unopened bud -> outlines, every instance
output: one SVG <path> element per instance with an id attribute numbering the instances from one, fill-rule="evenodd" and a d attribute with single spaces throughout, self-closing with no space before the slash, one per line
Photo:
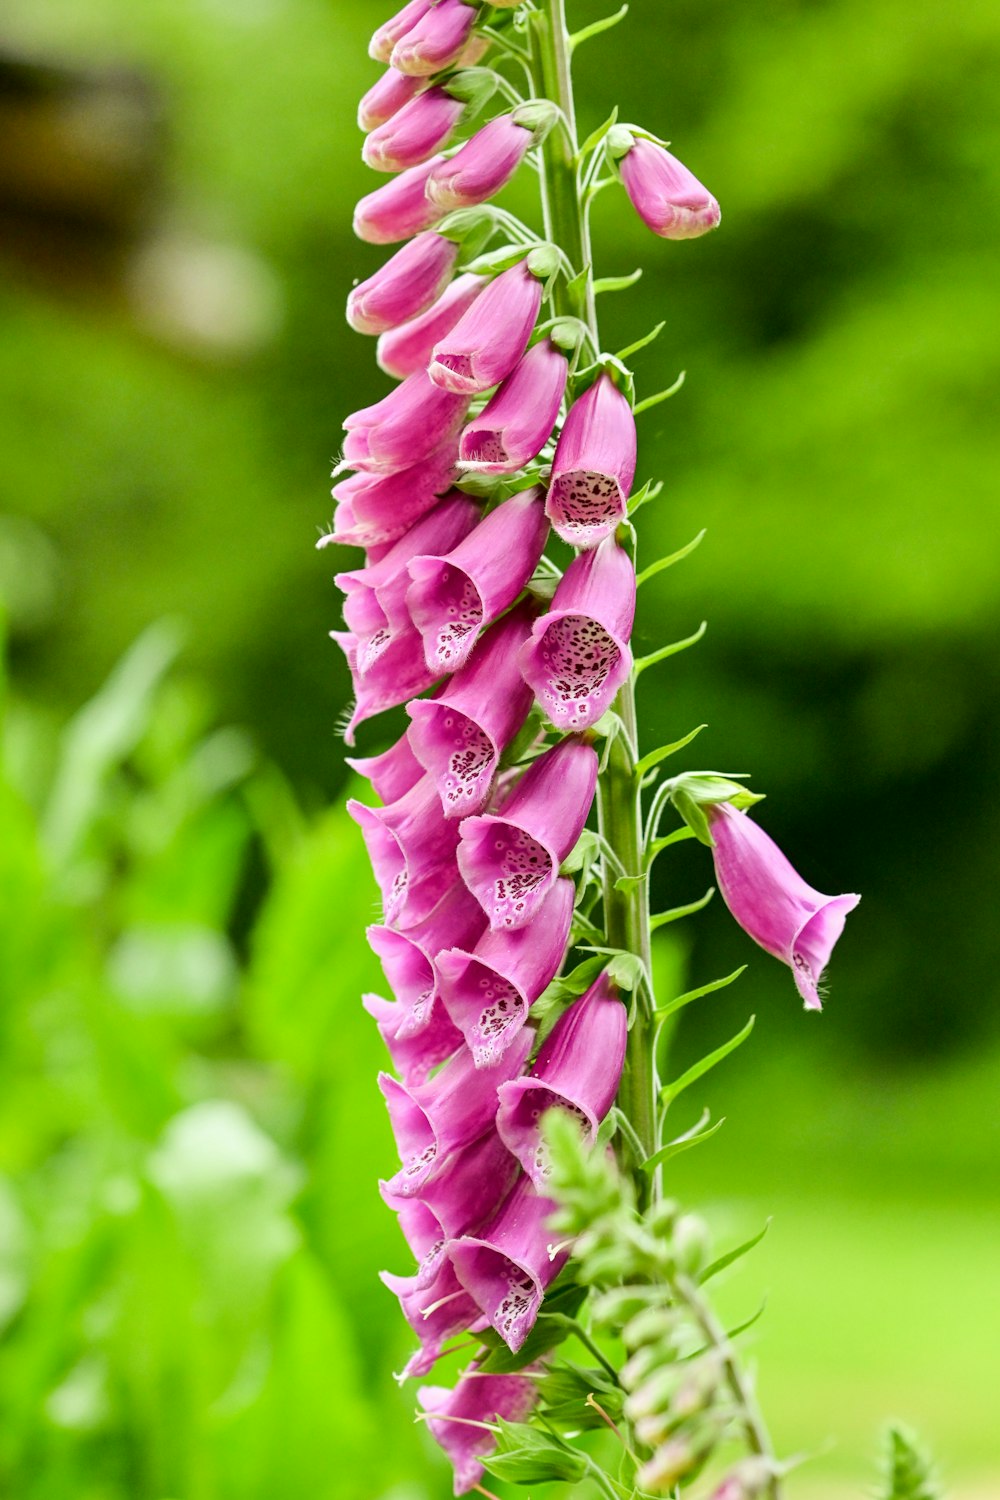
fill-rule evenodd
<path id="1" fill-rule="evenodd" d="M 755 1455 L 747 1458 L 736 1465 L 712 1494 L 711 1500 L 756 1500 L 767 1491 L 773 1480 L 775 1472 L 773 1463 L 765 1457 Z"/>
<path id="2" fill-rule="evenodd" d="M 626 1348 L 632 1350 L 655 1340 L 670 1337 L 677 1327 L 677 1315 L 674 1309 L 662 1306 L 647 1306 L 629 1320 L 622 1332 L 622 1338 Z"/>
<path id="3" fill-rule="evenodd" d="M 615 127 L 609 133 L 607 149 L 615 164 L 629 198 L 643 222 L 660 237 L 671 239 L 686 239 L 700 236 L 719 225 L 721 215 L 718 203 L 687 167 L 656 141 L 633 135 L 631 145 L 623 151 L 624 139 L 629 133 L 624 127 Z"/>
<path id="4" fill-rule="evenodd" d="M 691 1276 L 696 1276 L 706 1264 L 710 1248 L 710 1239 L 708 1227 L 702 1219 L 692 1214 L 685 1214 L 675 1224 L 672 1239 L 672 1248 L 676 1264 L 679 1270 Z"/>
<path id="5" fill-rule="evenodd" d="M 694 1445 L 686 1438 L 675 1438 L 658 1449 L 651 1460 L 642 1467 L 637 1476 L 638 1487 L 654 1494 L 667 1494 L 681 1478 L 694 1468 L 701 1456 Z"/>

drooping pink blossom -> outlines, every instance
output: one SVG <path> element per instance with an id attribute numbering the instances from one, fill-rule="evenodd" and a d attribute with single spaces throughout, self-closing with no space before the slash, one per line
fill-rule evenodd
<path id="1" fill-rule="evenodd" d="M 618 163 L 622 181 L 632 203 L 643 222 L 659 237 L 678 240 L 697 237 L 716 227 L 722 217 L 717 201 L 682 162 L 656 142 L 636 136 L 631 147 Z"/>
<path id="2" fill-rule="evenodd" d="M 354 210 L 353 229 L 357 237 L 369 243 L 387 244 L 405 240 L 431 227 L 443 217 L 444 211 L 426 196 L 425 187 L 429 175 L 445 157 L 435 156 L 428 161 L 402 172 L 391 180 L 360 199 Z"/>
<path id="3" fill-rule="evenodd" d="M 557 1207 L 551 1200 L 538 1194 L 527 1178 L 520 1179 L 495 1216 L 473 1236 L 465 1236 L 450 1242 L 447 1253 L 459 1282 L 510 1349 L 515 1352 L 521 1348 L 538 1315 L 546 1288 L 555 1278 L 568 1258 L 568 1249 L 556 1247 L 559 1237 L 548 1230 L 547 1221 Z"/>
<path id="4" fill-rule="evenodd" d="M 441 389 L 467 395 L 486 391 L 507 377 L 524 354 L 540 310 L 543 292 L 542 282 L 528 269 L 526 261 L 521 261 L 496 277 L 479 295 L 473 304 L 434 348 L 427 374 Z"/>
<path id="5" fill-rule="evenodd" d="M 391 66 L 404 73 L 421 76 L 437 73 L 459 60 L 465 50 L 476 15 L 476 7 L 461 0 L 435 0 L 434 4 L 397 40 L 390 57 Z"/>
<path id="6" fill-rule="evenodd" d="M 618 390 L 610 376 L 605 371 L 570 408 L 556 446 L 546 510 L 559 537 L 577 547 L 592 547 L 611 534 L 627 514 L 627 501 L 634 477 L 637 452 L 635 420 L 627 397 Z"/>
<path id="7" fill-rule="evenodd" d="M 631 671 L 632 660 L 629 644 L 636 603 L 636 577 L 630 557 L 611 535 L 592 550 L 576 555 L 557 587 L 549 610 L 535 621 L 529 642 L 521 649 L 520 666 L 543 711 L 557 728 L 569 731 L 592 727 L 611 705 L 618 690 Z"/>
<path id="8" fill-rule="evenodd" d="M 421 1387 L 417 1392 L 419 1405 L 428 1415 L 427 1426 L 450 1460 L 454 1471 L 454 1493 L 458 1497 L 479 1486 L 485 1472 L 480 1459 L 494 1452 L 497 1440 L 487 1424 L 496 1424 L 498 1417 L 510 1422 L 525 1422 L 538 1399 L 536 1384 L 529 1369 L 510 1375 L 485 1375 L 472 1364 L 454 1389 L 434 1386 Z"/>
<path id="9" fill-rule="evenodd" d="M 789 965 L 806 1009 L 822 1009 L 819 985 L 833 949 L 844 928 L 846 917 L 860 902 L 859 894 L 823 895 L 807 884 L 764 830 L 748 814 L 723 802 L 705 807 L 714 844 L 713 854 L 719 889 L 733 917 L 749 936 L 769 953 Z"/>
<path id="10" fill-rule="evenodd" d="M 372 808 L 351 798 L 345 808 L 361 829 L 382 897 L 385 923 L 407 929 L 427 917 L 455 879 L 454 857 L 458 830 L 443 816 L 433 778 L 426 775 L 396 802 L 381 808 Z"/>
<path id="11" fill-rule="evenodd" d="M 387 1272 L 380 1273 L 380 1279 L 399 1299 L 402 1313 L 419 1340 L 419 1347 L 397 1378 L 401 1381 L 427 1374 L 440 1356 L 447 1341 L 463 1331 L 483 1329 L 487 1325 L 476 1304 L 459 1283 L 449 1262 L 442 1259 L 437 1276 L 430 1282 L 423 1281 L 419 1275 L 404 1277 Z"/>
<path id="12" fill-rule="evenodd" d="M 408 566 L 412 582 L 405 598 L 414 624 L 422 635 L 427 666 L 436 676 L 455 671 L 467 662 L 480 632 L 512 604 L 532 576 L 545 545 L 548 532 L 541 489 L 534 487 L 510 498 L 487 515 L 473 532 L 447 554 L 414 557 Z"/>
<path id="13" fill-rule="evenodd" d="M 430 1072 L 457 1052 L 464 1044 L 462 1036 L 441 1005 L 431 1006 L 428 1022 L 417 1032 L 405 1031 L 406 1014 L 400 1004 L 370 993 L 362 996 L 362 1005 L 375 1021 L 394 1068 L 404 1083 L 409 1086 L 425 1082 Z"/>
<path id="14" fill-rule="evenodd" d="M 420 21 L 433 4 L 435 0 L 409 0 L 404 6 L 375 30 L 369 42 L 369 56 L 377 61 L 388 62 L 393 49 L 398 41 Z"/>
<path id="15" fill-rule="evenodd" d="M 358 107 L 358 127 L 367 132 L 386 122 L 415 97 L 426 85 L 426 80 L 406 75 L 389 68 L 363 96 Z"/>
<path id="16" fill-rule="evenodd" d="M 344 461 L 353 468 L 377 475 L 388 475 L 411 467 L 429 457 L 457 434 L 467 408 L 467 399 L 442 389 L 423 372 L 415 372 L 378 402 L 350 414 L 343 422 L 346 435 L 343 447 Z"/>
<path id="17" fill-rule="evenodd" d="M 624 1061 L 627 1038 L 627 1011 L 605 973 L 601 975 L 590 989 L 567 1009 L 543 1044 L 529 1076 L 500 1085 L 497 1131 L 540 1192 L 546 1191 L 551 1168 L 540 1125 L 547 1110 L 558 1107 L 579 1122 L 588 1143 L 592 1142 L 617 1093 Z"/>
<path id="18" fill-rule="evenodd" d="M 558 876 L 560 866 L 578 841 L 591 806 L 596 786 L 598 759 L 594 747 L 575 737 L 568 737 L 533 761 L 504 802 L 501 813 L 472 816 L 463 821 L 457 858 L 462 878 L 481 903 L 492 928 L 519 928 L 533 920 Z"/>
<path id="19" fill-rule="evenodd" d="M 358 545 L 370 552 L 393 544 L 418 520 L 437 505 L 439 499 L 448 489 L 456 474 L 457 440 L 451 438 L 421 462 L 390 474 L 357 473 L 339 482 L 332 491 L 336 505 L 331 532 L 322 537 L 316 545 L 320 548 L 333 544 Z"/>
<path id="20" fill-rule="evenodd" d="M 456 244 L 431 231 L 427 231 L 405 244 L 374 274 L 351 291 L 347 304 L 347 321 L 357 332 L 379 335 L 427 311 L 440 296 L 449 283 L 458 251 Z"/>
<path id="21" fill-rule="evenodd" d="M 486 927 L 485 917 L 479 904 L 461 881 L 456 881 L 425 918 L 403 932 L 380 924 L 370 926 L 366 931 L 369 944 L 380 961 L 383 971 L 395 997 L 400 1016 L 395 1032 L 403 1038 L 419 1033 L 429 1022 L 438 992 L 439 978 L 435 960 L 443 950 L 477 943 Z"/>
<path id="22" fill-rule="evenodd" d="M 512 931 L 505 928 L 484 931 L 472 948 L 458 943 L 436 955 L 436 969 L 441 1003 L 462 1034 L 477 1066 L 487 1066 L 496 1061 L 520 1032 L 528 1016 L 530 1007 L 557 974 L 566 952 L 576 891 L 572 881 L 561 877 L 547 892 L 532 923 Z"/>
<path id="23" fill-rule="evenodd" d="M 393 746 L 378 755 L 369 757 L 347 757 L 344 762 L 357 773 L 369 781 L 377 796 L 385 803 L 395 801 L 413 786 L 424 773 L 424 768 L 413 754 L 407 737 L 405 733 Z"/>
<path id="24" fill-rule="evenodd" d="M 482 809 L 488 800 L 502 753 L 524 722 L 531 704 L 531 690 L 522 678 L 518 662 L 521 648 L 528 638 L 535 609 L 528 602 L 515 608 L 480 638 L 464 666 L 455 673 L 440 694 L 408 704 L 410 744 L 416 757 L 435 778 L 445 816 L 457 819 Z"/>
<path id="25" fill-rule="evenodd" d="M 433 684 L 436 675 L 428 670 L 422 651 L 421 639 L 416 629 L 409 628 L 396 631 L 383 650 L 375 654 L 366 651 L 362 660 L 358 638 L 351 632 L 330 631 L 330 637 L 344 652 L 351 678 L 355 697 L 350 717 L 344 731 L 344 739 L 348 746 L 354 746 L 356 728 L 368 719 L 423 692 Z"/>
<path id="26" fill-rule="evenodd" d="M 429 364 L 434 346 L 450 331 L 475 300 L 489 280 L 485 277 L 465 272 L 450 283 L 435 303 L 423 314 L 398 327 L 393 328 L 380 336 L 376 349 L 377 363 L 387 373 L 401 380 L 418 370 L 425 370 Z"/>
<path id="27" fill-rule="evenodd" d="M 447 143 L 465 108 L 464 101 L 455 98 L 440 86 L 434 86 L 420 93 L 384 123 L 378 126 L 367 136 L 362 151 L 364 163 L 375 171 L 397 173 L 421 164 Z"/>
<path id="28" fill-rule="evenodd" d="M 479 415 L 473 418 L 460 434 L 459 465 L 487 472 L 513 472 L 522 468 L 538 455 L 552 433 L 566 384 L 568 359 L 546 338 L 528 350 Z"/>
<path id="29" fill-rule="evenodd" d="M 508 113 L 488 122 L 453 155 L 440 162 L 428 177 L 426 190 L 428 197 L 444 211 L 477 205 L 495 196 L 511 179 L 533 142 L 533 130 L 516 123 Z"/>

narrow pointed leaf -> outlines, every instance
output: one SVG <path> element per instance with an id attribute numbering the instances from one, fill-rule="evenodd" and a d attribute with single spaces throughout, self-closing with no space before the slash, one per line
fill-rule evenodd
<path id="1" fill-rule="evenodd" d="M 673 553 L 659 559 L 641 572 L 637 578 L 637 586 L 669 567 L 682 560 L 693 552 L 698 546 L 706 534 L 704 527 L 692 541 Z"/>
<path id="2" fill-rule="evenodd" d="M 696 838 L 708 847 L 714 847 L 714 840 L 711 833 L 706 814 L 701 804 L 681 787 L 674 790 L 671 799 L 677 812 L 684 820 Z"/>
<path id="3" fill-rule="evenodd" d="M 649 854 L 650 864 L 660 852 L 673 845 L 696 837 L 694 830 L 685 824 L 664 837 L 656 839 L 650 847 Z"/>
<path id="4" fill-rule="evenodd" d="M 638 491 L 634 492 L 629 502 L 628 513 L 630 517 L 639 509 L 648 502 L 657 498 L 664 488 L 663 481 L 652 482 L 648 480 Z"/>
<path id="5" fill-rule="evenodd" d="M 659 747 L 640 759 L 635 770 L 642 776 L 664 760 L 684 748 L 694 740 L 707 725 L 702 723 L 697 728 L 678 740 L 667 745 Z"/>
<path id="6" fill-rule="evenodd" d="M 625 3 L 613 14 L 589 24 L 570 36 L 569 43 L 571 52 L 586 40 L 610 30 L 624 19 L 630 7 Z"/>
<path id="7" fill-rule="evenodd" d="M 607 119 L 588 136 L 579 148 L 578 157 L 582 159 L 603 140 L 609 130 L 616 124 L 618 116 L 618 106 L 616 105 Z"/>
<path id="8" fill-rule="evenodd" d="M 744 973 L 748 965 L 743 965 L 730 974 L 720 979 L 684 993 L 657 1010 L 656 1015 L 658 1019 L 664 1019 L 694 1001 L 724 988 L 731 984 Z"/>
<path id="9" fill-rule="evenodd" d="M 675 395 L 683 386 L 686 376 L 686 371 L 681 371 L 674 383 L 669 387 L 638 402 L 633 409 L 635 416 L 658 405 Z"/>
<path id="10" fill-rule="evenodd" d="M 663 926 L 703 909 L 712 898 L 715 892 L 715 887 L 710 887 L 703 897 L 694 902 L 667 910 L 652 917 L 650 921 L 650 930 L 654 932 Z"/>
<path id="11" fill-rule="evenodd" d="M 626 275 L 598 278 L 593 282 L 593 290 L 595 295 L 599 295 L 605 292 L 621 291 L 627 289 L 636 284 L 643 274 L 641 267 Z"/>
<path id="12" fill-rule="evenodd" d="M 703 621 L 696 632 L 690 636 L 677 642 L 671 643 L 646 656 L 639 659 L 635 665 L 635 672 L 637 676 L 651 666 L 698 643 L 704 635 L 707 629 L 707 621 Z"/>
<path id="13" fill-rule="evenodd" d="M 745 1041 L 749 1036 L 755 1024 L 755 1016 L 751 1016 L 744 1028 L 728 1041 L 711 1053 L 697 1062 L 676 1080 L 664 1086 L 661 1092 L 661 1102 L 665 1105 L 672 1103 L 682 1092 L 712 1069 Z"/>
<path id="14" fill-rule="evenodd" d="M 655 326 L 651 331 L 641 338 L 617 352 L 616 358 L 623 360 L 629 357 L 655 341 L 666 325 L 665 319 Z"/>
<path id="15" fill-rule="evenodd" d="M 642 1163 L 642 1170 L 651 1173 L 656 1167 L 689 1149 L 711 1138 L 725 1124 L 725 1117 L 721 1117 L 714 1125 L 685 1134 L 666 1144 L 654 1153 Z"/>
<path id="16" fill-rule="evenodd" d="M 700 1275 L 699 1282 L 703 1284 L 748 1253 L 760 1243 L 767 1233 L 772 1220 L 768 1218 L 763 1227 L 759 1232 L 733 1249 L 714 1260 Z"/>

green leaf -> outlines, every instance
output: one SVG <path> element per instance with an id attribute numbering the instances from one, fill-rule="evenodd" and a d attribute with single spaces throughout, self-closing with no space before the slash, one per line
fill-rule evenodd
<path id="1" fill-rule="evenodd" d="M 772 1220 L 768 1218 L 763 1227 L 757 1234 L 743 1242 L 732 1250 L 724 1254 L 709 1264 L 699 1277 L 699 1282 L 703 1284 L 747 1254 L 761 1242 L 767 1233 Z"/>
<path id="2" fill-rule="evenodd" d="M 462 270 L 472 274 L 488 274 L 493 275 L 509 269 L 526 258 L 526 246 L 507 243 L 475 256 L 475 258 L 463 263 Z"/>
<path id="3" fill-rule="evenodd" d="M 657 498 L 664 488 L 663 481 L 646 481 L 640 489 L 633 494 L 629 502 L 628 513 L 631 518 L 643 505 Z"/>
<path id="4" fill-rule="evenodd" d="M 703 909 L 712 898 L 715 892 L 715 887 L 710 887 L 703 897 L 694 902 L 669 909 L 652 917 L 650 923 L 650 930 L 654 932 L 663 926 Z"/>
<path id="5" fill-rule="evenodd" d="M 749 1036 L 755 1024 L 755 1016 L 751 1016 L 744 1028 L 720 1047 L 697 1062 L 677 1079 L 662 1088 L 660 1094 L 661 1103 L 667 1107 L 692 1084 L 710 1071 L 741 1045 Z"/>
<path id="6" fill-rule="evenodd" d="M 886 1456 L 884 1470 L 884 1488 L 881 1492 L 881 1500 L 940 1500 L 941 1491 L 934 1477 L 930 1460 L 921 1450 L 914 1435 L 895 1422 L 890 1427 L 886 1436 Z"/>
<path id="7" fill-rule="evenodd" d="M 706 728 L 707 724 L 702 724 L 679 740 L 653 750 L 639 760 L 635 769 L 641 777 L 663 761 L 687 746 Z"/>
<path id="8" fill-rule="evenodd" d="M 701 805 L 682 787 L 676 787 L 670 796 L 676 810 L 696 838 L 708 847 L 714 847 L 714 841 L 711 834 L 707 817 Z"/>
<path id="9" fill-rule="evenodd" d="M 649 851 L 650 862 L 662 851 L 673 845 L 696 837 L 693 829 L 686 825 L 674 830 L 669 834 L 655 840 L 651 845 Z"/>
<path id="10" fill-rule="evenodd" d="M 626 275 L 598 278 L 593 282 L 593 291 L 595 296 L 607 292 L 613 292 L 627 289 L 636 284 L 643 274 L 642 268 L 638 268 L 634 271 Z"/>
<path id="11" fill-rule="evenodd" d="M 665 1019 L 692 1002 L 705 996 L 727 987 L 744 973 L 748 965 L 743 965 L 730 974 L 722 978 L 684 993 L 657 1010 L 656 1015 L 657 1019 Z"/>
<path id="12" fill-rule="evenodd" d="M 501 1434 L 496 1451 L 492 1455 L 479 1459 L 487 1471 L 495 1477 L 519 1484 L 537 1483 L 552 1480 L 580 1480 L 587 1471 L 587 1460 L 583 1455 L 543 1429 L 525 1424 L 509 1424 L 500 1419 Z"/>
<path id="13" fill-rule="evenodd" d="M 542 1008 L 551 1003 L 575 998 L 586 991 L 602 971 L 605 961 L 602 955 L 586 959 L 579 964 L 566 976 L 553 980 L 535 1003 L 531 1009 Z"/>
<path id="14" fill-rule="evenodd" d="M 669 567 L 682 560 L 693 552 L 698 546 L 706 534 L 704 527 L 691 542 L 674 552 L 658 560 L 642 571 L 637 577 L 637 586 Z"/>
<path id="15" fill-rule="evenodd" d="M 626 2 L 613 14 L 593 22 L 570 36 L 569 41 L 570 54 L 583 42 L 590 39 L 611 29 L 622 21 L 628 13 L 629 7 Z M 617 118 L 617 108 L 615 114 L 610 124 Z"/>
<path id="16" fill-rule="evenodd" d="M 628 952 L 621 952 L 613 957 L 607 966 L 607 974 L 619 988 L 629 992 L 637 990 L 646 978 L 646 969 L 643 960 L 636 955 Z"/>
<path id="17" fill-rule="evenodd" d="M 543 1308 L 525 1342 L 516 1354 L 500 1341 L 484 1359 L 478 1362 L 478 1369 L 495 1374 L 514 1373 L 536 1360 L 566 1339 L 572 1331 L 562 1319 L 575 1317 L 587 1295 L 587 1289 L 572 1281 L 547 1292 Z"/>
<path id="18" fill-rule="evenodd" d="M 666 325 L 665 319 L 655 326 L 651 331 L 641 338 L 617 352 L 615 357 L 620 360 L 624 360 L 655 341 Z"/>
<path id="19" fill-rule="evenodd" d="M 616 105 L 608 118 L 589 135 L 579 148 L 578 157 L 581 160 L 602 141 L 607 133 L 617 121 L 618 113 L 618 106 Z"/>
<path id="20" fill-rule="evenodd" d="M 636 416 L 660 404 L 675 395 L 683 386 L 686 376 L 686 371 L 681 371 L 673 384 L 669 387 L 653 395 L 646 398 L 634 405 L 633 412 Z"/>
<path id="21" fill-rule="evenodd" d="M 715 1124 L 707 1128 L 700 1128 L 702 1122 L 692 1130 L 661 1147 L 642 1163 L 642 1169 L 647 1172 L 652 1172 L 656 1167 L 689 1149 L 711 1138 L 725 1124 L 725 1117 L 721 1117 Z"/>
<path id="22" fill-rule="evenodd" d="M 601 851 L 600 836 L 592 830 L 584 829 L 574 847 L 560 866 L 560 875 L 571 875 L 588 869 L 599 856 Z"/>
<path id="23" fill-rule="evenodd" d="M 649 667 L 698 643 L 704 635 L 707 629 L 707 621 L 703 621 L 696 632 L 690 636 L 679 641 L 667 645 L 637 660 L 634 668 L 635 676 L 639 675 Z"/>

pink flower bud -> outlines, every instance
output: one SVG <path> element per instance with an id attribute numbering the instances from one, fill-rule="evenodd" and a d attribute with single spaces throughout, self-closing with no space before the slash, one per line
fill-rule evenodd
<path id="1" fill-rule="evenodd" d="M 434 0 L 432 6 L 402 35 L 393 48 L 390 60 L 393 67 L 406 74 L 424 76 L 439 72 L 457 61 L 465 50 L 476 15 L 476 7 L 461 0 Z"/>
<path id="2" fill-rule="evenodd" d="M 508 113 L 485 124 L 452 156 L 439 163 L 427 179 L 427 196 L 441 208 L 448 211 L 480 204 L 496 195 L 511 179 L 533 142 L 533 131 L 516 123 Z"/>
<path id="3" fill-rule="evenodd" d="M 361 829 L 381 894 L 385 923 L 405 929 L 424 920 L 455 881 L 454 855 L 459 831 L 444 819 L 432 777 L 425 776 L 396 802 L 381 808 L 372 808 L 353 799 L 347 800 L 347 811 Z"/>
<path id="4" fill-rule="evenodd" d="M 546 339 L 530 348 L 480 414 L 469 423 L 460 436 L 459 464 L 486 472 L 515 472 L 537 456 L 550 436 L 558 415 L 567 377 L 568 360 Z"/>
<path id="5" fill-rule="evenodd" d="M 526 1022 L 530 1007 L 557 974 L 565 955 L 575 898 L 573 881 L 559 878 L 545 896 L 534 921 L 514 931 L 503 929 L 482 933 L 472 950 L 460 943 L 438 954 L 436 962 L 441 1002 L 469 1046 L 477 1067 L 488 1066 L 499 1059 Z"/>
<path id="6" fill-rule="evenodd" d="M 699 236 L 716 227 L 722 216 L 717 201 L 682 163 L 661 145 L 641 137 L 634 137 L 632 146 L 618 163 L 623 184 L 639 216 L 655 234 L 668 239 L 687 239 Z"/>
<path id="7" fill-rule="evenodd" d="M 480 638 L 467 663 L 448 681 L 441 696 L 413 701 L 406 708 L 412 722 L 408 735 L 415 755 L 435 780 L 446 817 L 459 818 L 481 810 L 489 798 L 502 753 L 524 722 L 531 704 L 531 692 L 522 679 L 518 663 L 519 649 L 527 641 L 534 611 L 528 603 L 510 612 Z"/>
<path id="8" fill-rule="evenodd" d="M 410 321 L 383 334 L 378 341 L 376 355 L 379 366 L 389 375 L 401 380 L 418 370 L 426 370 L 434 347 L 454 326 L 475 300 L 488 281 L 486 277 L 465 273 L 450 283 L 439 298 L 426 312 Z"/>
<path id="9" fill-rule="evenodd" d="M 436 85 L 421 93 L 368 135 L 361 152 L 365 164 L 376 171 L 397 173 L 423 163 L 446 143 L 462 115 L 466 105 Z"/>
<path id="10" fill-rule="evenodd" d="M 496 1438 L 486 1425 L 495 1426 L 498 1418 L 513 1422 L 525 1422 L 537 1400 L 537 1389 L 529 1371 L 520 1371 L 512 1375 L 486 1375 L 478 1373 L 475 1365 L 471 1365 L 454 1390 L 433 1386 L 418 1389 L 418 1403 L 429 1415 L 427 1426 L 450 1460 L 454 1470 L 454 1492 L 458 1497 L 477 1487 L 485 1476 L 479 1459 L 494 1452 Z"/>
<path id="11" fill-rule="evenodd" d="M 487 390 L 507 377 L 524 354 L 540 310 L 543 292 L 542 284 L 523 261 L 496 277 L 482 292 L 454 327 L 434 348 L 428 373 L 433 381 L 444 389 L 469 395 Z"/>
<path id="12" fill-rule="evenodd" d="M 425 1283 L 420 1276 L 402 1277 L 386 1272 L 380 1273 L 380 1279 L 399 1298 L 402 1312 L 419 1341 L 419 1349 L 411 1358 L 397 1378 L 401 1381 L 427 1374 L 441 1355 L 444 1344 L 458 1333 L 485 1328 L 487 1320 L 479 1317 L 479 1309 L 459 1283 L 450 1264 L 442 1259 L 438 1274 L 433 1281 Z"/>
<path id="13" fill-rule="evenodd" d="M 464 666 L 481 631 L 512 604 L 532 575 L 544 548 L 548 530 L 540 488 L 534 487 L 515 496 L 494 509 L 465 540 L 447 554 L 414 557 L 408 565 L 412 583 L 405 598 L 414 624 L 423 636 L 426 664 L 436 677 Z"/>
<path id="14" fill-rule="evenodd" d="M 354 211 L 353 228 L 358 238 L 370 243 L 386 244 L 405 240 L 433 226 L 443 215 L 443 210 L 426 197 L 425 186 L 430 173 L 444 157 L 434 157 L 429 161 L 410 168 L 359 200 Z"/>
<path id="15" fill-rule="evenodd" d="M 856 894 L 825 896 L 805 883 L 772 839 L 746 813 L 723 803 L 705 807 L 714 844 L 713 855 L 719 888 L 729 910 L 743 930 L 766 951 L 788 964 L 807 1009 L 823 1008 L 818 987 L 834 947 L 843 930 L 847 914 L 857 906 L 861 898 Z"/>
<path id="16" fill-rule="evenodd" d="M 458 1279 L 487 1320 L 514 1353 L 521 1348 L 538 1315 L 546 1287 L 553 1281 L 569 1256 L 566 1249 L 553 1253 L 557 1236 L 548 1230 L 547 1221 L 557 1207 L 550 1199 L 539 1196 L 525 1177 L 520 1180 L 492 1220 L 473 1237 L 462 1237 L 449 1243 L 448 1254 Z"/>
<path id="17" fill-rule="evenodd" d="M 596 788 L 598 757 L 593 747 L 571 736 L 533 761 L 504 803 L 500 813 L 472 816 L 463 821 L 457 858 L 462 878 L 481 904 L 493 929 L 522 927 L 533 920 L 558 877 L 560 866 L 577 842 L 585 824 Z"/>
<path id="18" fill-rule="evenodd" d="M 629 400 L 618 390 L 606 372 L 571 406 L 557 443 L 546 510 L 557 533 L 564 540 L 579 548 L 592 547 L 609 535 L 627 515 L 627 500 L 635 474 L 637 446 L 635 423 Z"/>
<path id="19" fill-rule="evenodd" d="M 624 1061 L 627 1038 L 627 1012 L 605 973 L 601 975 L 592 987 L 563 1014 L 542 1047 L 529 1077 L 513 1080 L 500 1086 L 497 1131 L 540 1192 L 545 1192 L 551 1167 L 540 1127 L 542 1117 L 551 1108 L 563 1109 L 581 1124 L 588 1143 L 592 1142 L 617 1093 Z"/>
<path id="20" fill-rule="evenodd" d="M 374 274 L 351 291 L 347 305 L 347 321 L 358 332 L 378 335 L 427 311 L 448 285 L 458 252 L 458 245 L 429 230 L 419 235 L 400 249 Z"/>
<path id="21" fill-rule="evenodd" d="M 632 629 L 636 599 L 636 578 L 630 558 L 611 535 L 595 549 L 577 555 L 560 581 L 548 612 L 536 620 L 530 639 L 520 654 L 520 666 L 543 711 L 559 730 L 581 730 L 594 724 L 611 705 L 617 691 L 631 671 L 632 660 L 628 642 Z"/>
<path id="22" fill-rule="evenodd" d="M 347 433 L 343 447 L 345 464 L 368 473 L 388 475 L 420 463 L 456 435 L 467 410 L 468 401 L 432 382 L 424 372 L 417 372 L 402 382 L 380 401 L 348 416 L 342 424 Z"/>
<path id="23" fill-rule="evenodd" d="M 369 56 L 377 61 L 388 62 L 395 44 L 423 18 L 435 0 L 410 0 L 402 9 L 377 28 L 369 42 Z"/>
<path id="24" fill-rule="evenodd" d="M 332 531 L 319 540 L 318 547 L 334 544 L 358 545 L 368 549 L 377 549 L 393 543 L 424 514 L 433 509 L 454 478 L 457 444 L 452 439 L 422 462 L 389 475 L 360 473 L 340 482 L 331 492 L 337 502 Z"/>
<path id="25" fill-rule="evenodd" d="M 426 86 L 424 80 L 402 74 L 390 68 L 382 76 L 363 96 L 358 107 L 358 127 L 364 131 L 370 131 L 390 119 L 409 102 Z"/>
<path id="26" fill-rule="evenodd" d="M 396 998 L 395 1007 L 400 1015 L 392 1033 L 404 1039 L 425 1030 L 432 1018 L 440 984 L 435 960 L 442 951 L 478 941 L 486 926 L 485 917 L 478 903 L 461 881 L 457 881 L 424 919 L 404 932 L 381 925 L 369 926 L 366 934 L 371 948 L 379 959 L 386 978 Z"/>

